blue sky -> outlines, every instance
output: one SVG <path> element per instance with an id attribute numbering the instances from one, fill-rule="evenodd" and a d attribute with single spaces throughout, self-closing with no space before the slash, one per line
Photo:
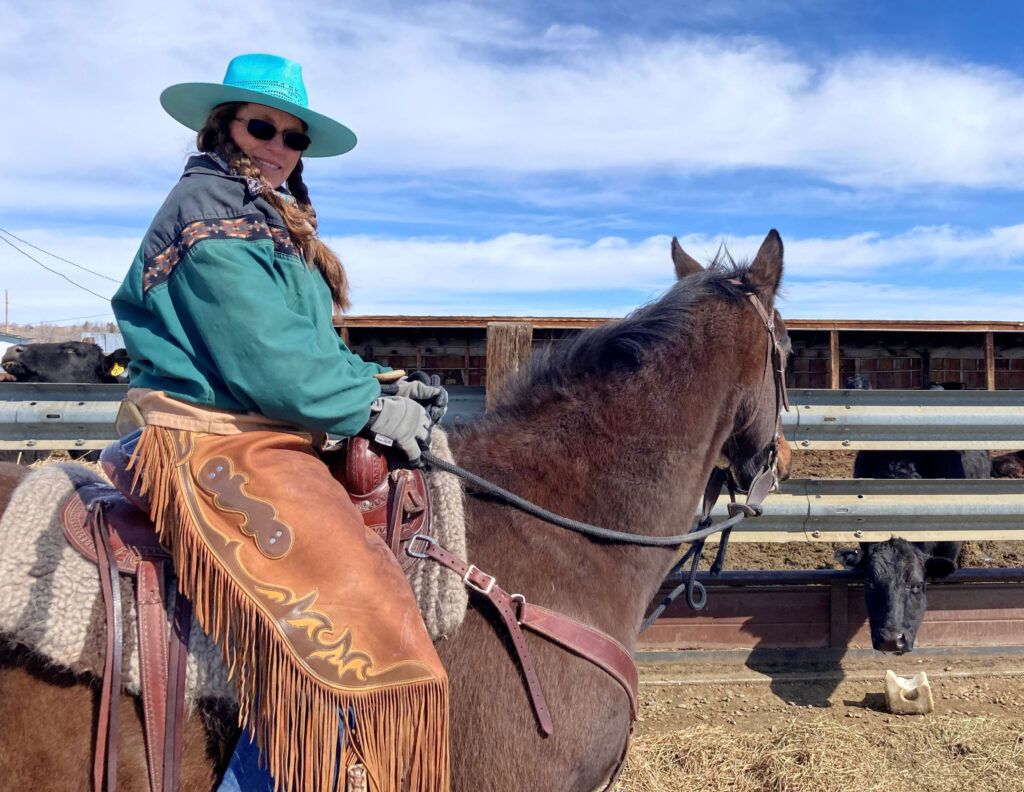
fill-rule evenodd
<path id="1" fill-rule="evenodd" d="M 0 161 L 0 228 L 98 275 L 25 247 L 38 260 L 94 292 L 89 294 L 0 243 L 0 286 L 9 292 L 11 322 L 110 318 L 105 298 L 117 287 L 154 212 L 180 173 L 194 136 L 163 113 L 156 97 L 171 82 L 220 80 L 230 56 L 247 51 L 272 51 L 302 62 L 312 107 L 354 128 L 361 142 L 349 156 L 307 162 L 306 175 L 324 236 L 345 261 L 353 287 L 353 314 L 621 315 L 658 295 L 672 281 L 668 242 L 674 234 L 697 259 L 709 259 L 724 241 L 737 258 L 751 256 L 770 227 L 780 230 L 787 250 L 783 316 L 806 318 L 1024 320 L 1024 49 L 1020 44 L 1024 2 L 736 1 L 666 3 L 649 0 L 572 2 L 366 3 L 198 2 L 0 2 L 0 85 L 8 102 Z"/>

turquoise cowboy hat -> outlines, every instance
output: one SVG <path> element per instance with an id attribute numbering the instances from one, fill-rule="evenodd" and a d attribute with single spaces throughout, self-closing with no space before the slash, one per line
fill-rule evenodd
<path id="1" fill-rule="evenodd" d="M 328 157 L 346 153 L 356 145 L 357 138 L 349 128 L 326 116 L 310 110 L 300 64 L 285 58 L 268 54 L 245 54 L 232 58 L 222 83 L 180 83 L 166 88 L 160 95 L 161 105 L 172 117 L 192 130 L 200 131 L 214 107 L 229 102 L 248 102 L 261 104 L 292 114 L 306 123 L 311 145 L 303 152 L 306 157 Z"/>

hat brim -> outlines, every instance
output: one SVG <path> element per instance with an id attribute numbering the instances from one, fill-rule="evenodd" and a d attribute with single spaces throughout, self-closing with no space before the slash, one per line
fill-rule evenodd
<path id="1" fill-rule="evenodd" d="M 341 155 L 351 150 L 357 143 L 356 135 L 346 126 L 328 117 L 286 100 L 257 91 L 214 83 L 180 83 L 166 88 L 160 95 L 161 104 L 168 114 L 187 127 L 198 132 L 206 122 L 213 107 L 228 102 L 247 102 L 265 105 L 292 114 L 307 124 L 306 133 L 311 141 L 310 145 L 302 154 L 307 157 L 325 157 Z"/>

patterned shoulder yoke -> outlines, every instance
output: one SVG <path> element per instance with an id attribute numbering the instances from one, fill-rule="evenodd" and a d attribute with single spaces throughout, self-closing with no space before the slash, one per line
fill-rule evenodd
<path id="1" fill-rule="evenodd" d="M 242 218 L 217 220 L 213 219 L 196 221 L 184 227 L 172 243 L 161 251 L 146 260 L 143 267 L 143 290 L 147 291 L 168 279 L 175 268 L 195 245 L 208 239 L 240 239 L 248 241 L 273 240 L 275 254 L 299 257 L 299 253 L 293 244 L 287 230 L 269 225 L 264 219 L 257 217 Z"/>

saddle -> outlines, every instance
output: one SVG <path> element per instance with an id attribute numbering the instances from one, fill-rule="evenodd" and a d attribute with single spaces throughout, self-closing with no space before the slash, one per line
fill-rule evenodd
<path id="1" fill-rule="evenodd" d="M 326 453 L 324 458 L 332 474 L 345 488 L 351 500 L 363 517 L 364 524 L 386 543 L 406 573 L 422 558 L 407 553 L 409 542 L 416 534 L 433 535 L 431 506 L 425 477 L 421 469 L 397 468 L 389 472 L 388 461 L 380 444 L 362 437 L 348 438 L 344 452 Z"/>
<path id="2" fill-rule="evenodd" d="M 70 544 L 98 568 L 107 618 L 107 640 L 93 773 L 95 790 L 116 790 L 116 761 L 123 630 L 119 574 L 135 578 L 144 723 L 151 792 L 172 792 L 179 788 L 184 702 L 185 672 L 192 610 L 186 598 L 176 593 L 170 553 L 164 549 L 148 516 L 150 503 L 133 485 L 134 476 L 126 467 L 141 434 L 141 428 L 113 443 L 100 454 L 101 467 L 114 486 L 91 484 L 82 486 L 66 501 L 61 510 L 63 530 Z M 325 454 L 323 459 L 362 515 L 365 524 L 389 546 L 405 572 L 420 558 L 407 553 L 408 541 L 417 534 L 432 534 L 431 510 L 425 477 L 421 471 L 403 468 L 390 470 L 381 446 L 364 438 L 349 438 L 342 450 Z M 174 591 L 174 616 L 168 637 L 167 598 Z"/>

